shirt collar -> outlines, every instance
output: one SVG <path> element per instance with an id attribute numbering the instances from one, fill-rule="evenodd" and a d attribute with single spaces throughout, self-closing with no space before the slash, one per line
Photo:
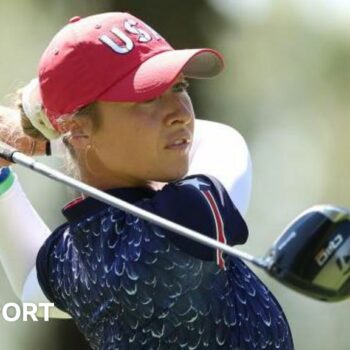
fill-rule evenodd
<path id="1" fill-rule="evenodd" d="M 74 200 L 69 203 L 62 209 L 62 213 L 69 222 L 78 220 L 84 217 L 92 215 L 108 207 L 109 205 L 90 197 L 84 198 L 78 198 Z M 112 189 L 104 191 L 106 193 L 125 201 L 129 203 L 133 203 L 140 200 L 153 197 L 156 191 L 148 188 L 119 188 L 117 189 Z"/>

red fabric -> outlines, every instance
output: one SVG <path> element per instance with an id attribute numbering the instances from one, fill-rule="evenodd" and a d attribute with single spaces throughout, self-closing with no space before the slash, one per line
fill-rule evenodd
<path id="1" fill-rule="evenodd" d="M 66 114 L 70 114 L 87 105 L 97 100 L 121 102 L 130 101 L 138 102 L 154 98 L 161 95 L 173 82 L 189 61 L 199 55 L 205 54 L 204 60 L 195 60 L 193 64 L 194 75 L 198 74 L 198 77 L 208 77 L 216 75 L 221 71 L 223 64 L 221 55 L 216 51 L 209 49 L 175 50 L 158 34 L 142 21 L 127 13 L 105 13 L 84 18 L 75 17 L 55 36 L 42 56 L 39 66 L 39 74 L 40 88 L 43 105 L 54 127 L 58 129 L 57 118 Z"/>
<path id="2" fill-rule="evenodd" d="M 215 200 L 213 196 L 209 190 L 205 190 L 207 191 L 202 191 L 202 192 L 206 198 L 212 211 L 216 227 L 216 232 L 217 240 L 222 243 L 226 244 L 227 242 L 225 234 L 224 224 L 223 219 L 221 215 Z M 218 266 L 223 269 L 225 268 L 225 261 L 223 257 L 223 252 L 217 249 L 216 253 L 216 257 Z"/>

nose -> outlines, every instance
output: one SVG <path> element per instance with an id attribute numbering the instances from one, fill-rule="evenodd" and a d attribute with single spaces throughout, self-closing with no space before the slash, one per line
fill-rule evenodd
<path id="1" fill-rule="evenodd" d="M 171 93 L 163 96 L 163 101 L 165 105 L 164 122 L 166 126 L 172 126 L 177 124 L 181 125 L 185 125 L 190 124 L 194 117 L 193 112 L 191 101 L 188 95 L 184 96 L 184 94 L 178 95 L 180 94 Z"/>

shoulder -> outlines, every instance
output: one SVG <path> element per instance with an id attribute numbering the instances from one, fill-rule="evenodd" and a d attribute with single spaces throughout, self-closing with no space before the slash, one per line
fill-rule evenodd
<path id="1" fill-rule="evenodd" d="M 218 206 L 225 206 L 231 204 L 225 202 L 226 191 L 219 181 L 215 177 L 204 175 L 192 175 L 185 178 L 168 184 L 151 199 L 156 204 L 160 204 L 165 210 L 168 206 L 173 211 L 179 211 L 179 213 L 190 212 L 193 214 L 199 210 L 205 211 L 211 208 L 213 205 Z"/>
<path id="2" fill-rule="evenodd" d="M 145 209 L 181 225 L 194 230 L 214 239 L 230 245 L 241 244 L 245 242 L 248 236 L 248 229 L 246 223 L 237 209 L 232 202 L 225 189 L 217 179 L 211 176 L 201 175 L 192 175 L 181 180 L 168 184 L 150 200 L 144 201 L 141 205 Z M 213 250 L 193 242 L 178 235 L 171 234 L 167 236 L 183 250 L 195 256 L 205 256 L 205 260 L 213 258 Z"/>
<path id="3" fill-rule="evenodd" d="M 220 181 L 213 176 L 206 175 L 200 174 L 195 174 L 186 177 L 180 180 L 175 181 L 168 184 L 163 188 L 162 192 L 166 193 L 169 191 L 175 191 L 178 195 L 185 194 L 203 194 L 203 192 L 209 191 L 221 193 L 225 192 L 224 188 Z"/>

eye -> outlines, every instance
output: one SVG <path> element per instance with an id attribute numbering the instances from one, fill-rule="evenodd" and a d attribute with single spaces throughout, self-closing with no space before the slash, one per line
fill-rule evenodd
<path id="1" fill-rule="evenodd" d="M 190 84 L 189 83 L 187 80 L 183 80 L 183 81 L 177 83 L 173 85 L 172 90 L 173 92 L 178 93 L 184 92 L 187 91 Z"/>

